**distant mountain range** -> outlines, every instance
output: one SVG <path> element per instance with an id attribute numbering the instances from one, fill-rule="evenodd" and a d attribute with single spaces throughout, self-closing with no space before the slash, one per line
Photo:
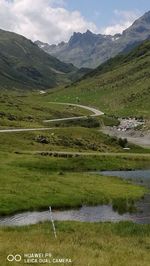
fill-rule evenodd
<path id="1" fill-rule="evenodd" d="M 98 108 L 107 114 L 111 115 L 114 114 L 118 116 L 125 117 L 131 116 L 136 117 L 140 117 L 142 116 L 149 119 L 150 117 L 150 41 L 146 40 L 128 53 L 123 55 L 118 55 L 115 57 L 110 59 L 95 69 L 73 84 L 66 88 L 62 90 L 56 90 L 51 99 L 53 101 L 61 101 L 66 102 L 68 98 L 72 103 L 77 102 L 84 105 L 94 106 Z"/>
<path id="2" fill-rule="evenodd" d="M 120 53 L 127 53 L 133 48 L 147 39 L 150 39 L 150 10 L 141 17 L 134 22 L 132 26 L 127 29 L 121 34 L 117 34 L 113 36 L 109 35 L 95 34 L 89 31 L 85 33 L 74 33 L 73 35 L 67 43 L 63 42 L 57 45 L 50 45 L 46 43 L 42 43 L 41 41 L 36 41 L 36 44 L 42 49 L 49 54 L 50 54 L 67 63 L 71 63 L 78 67 L 94 68 L 101 64 L 112 57 L 113 57 Z"/>
<path id="3" fill-rule="evenodd" d="M 0 88 L 51 88 L 56 86 L 60 84 L 68 83 L 84 75 L 87 71 L 86 69 L 82 69 L 81 72 L 75 67 L 71 64 L 64 63 L 50 55 L 49 55 L 42 50 L 35 44 L 26 38 L 20 35 L 11 32 L 0 30 Z"/>

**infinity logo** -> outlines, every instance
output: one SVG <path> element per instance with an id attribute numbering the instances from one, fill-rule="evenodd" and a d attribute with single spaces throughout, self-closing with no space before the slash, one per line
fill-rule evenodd
<path id="1" fill-rule="evenodd" d="M 17 254 L 15 255 L 10 254 L 7 256 L 7 260 L 10 262 L 14 261 L 19 262 L 20 262 L 22 258 L 21 255 Z"/>

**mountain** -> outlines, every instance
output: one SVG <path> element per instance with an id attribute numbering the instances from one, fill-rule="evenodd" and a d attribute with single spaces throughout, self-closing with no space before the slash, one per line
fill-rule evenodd
<path id="1" fill-rule="evenodd" d="M 68 63 L 69 62 L 73 62 L 75 66 L 82 67 L 95 67 L 101 63 L 101 61 L 100 60 L 96 58 L 97 51 L 96 50 L 100 48 L 102 52 L 102 57 L 106 59 L 108 59 L 105 55 L 102 47 L 104 46 L 105 48 L 106 42 L 108 47 L 110 47 L 112 43 L 112 36 L 108 36 L 99 34 L 95 34 L 89 31 L 86 31 L 88 32 L 82 34 L 80 33 L 74 33 L 72 37 L 70 39 L 68 43 L 62 42 L 60 44 L 56 45 L 50 45 L 46 43 L 43 43 L 39 41 L 36 41 L 36 44 L 42 49 L 49 54 L 55 56 L 61 60 Z"/>
<path id="2" fill-rule="evenodd" d="M 127 54 L 123 55 L 119 55 L 107 61 L 91 72 L 87 74 L 84 78 L 69 87 L 62 90 L 56 91 L 52 94 L 50 93 L 51 101 L 62 101 L 66 102 L 69 97 L 70 102 L 77 102 L 86 105 L 97 107 L 102 111 L 109 115 L 124 116 L 136 116 L 141 117 L 150 118 L 150 41 L 146 41 L 137 47 Z"/>
<path id="3" fill-rule="evenodd" d="M 57 45 L 51 45 L 37 41 L 36 44 L 46 52 L 54 56 L 67 63 L 72 63 L 78 67 L 85 67 L 94 68 L 101 64 L 110 58 L 115 56 L 120 53 L 126 53 L 139 44 L 145 40 L 150 38 L 150 10 L 132 24 L 133 25 L 127 29 L 121 34 L 117 34 L 113 36 L 107 35 L 95 34 L 89 31 L 83 34 L 79 33 L 74 33 L 67 44 L 63 42 Z"/>
<path id="4" fill-rule="evenodd" d="M 41 50 L 38 46 L 31 41 L 20 35 L 11 32 L 0 30 L 0 87 L 7 88 L 50 88 L 58 85 L 62 83 L 67 83 L 75 79 L 77 72 L 77 77 L 79 77 L 79 70 L 71 64 L 64 63 L 50 55 Z M 82 74 L 86 73 L 85 69 Z"/>

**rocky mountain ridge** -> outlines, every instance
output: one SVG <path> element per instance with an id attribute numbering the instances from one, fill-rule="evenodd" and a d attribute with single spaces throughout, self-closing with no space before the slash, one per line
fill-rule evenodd
<path id="1" fill-rule="evenodd" d="M 120 53 L 124 53 L 128 52 L 133 49 L 133 48 L 147 39 L 150 39 L 150 10 L 138 19 L 127 29 L 121 34 L 117 34 L 113 36 L 109 35 L 95 34 L 88 30 L 87 32 L 83 33 L 74 33 L 66 44 L 64 41 L 57 45 L 51 45 L 37 41 L 36 42 L 37 45 L 46 52 L 56 57 L 62 61 L 68 63 L 73 63 L 77 67 L 81 67 L 96 68 L 96 67 L 112 57 L 113 57 Z"/>

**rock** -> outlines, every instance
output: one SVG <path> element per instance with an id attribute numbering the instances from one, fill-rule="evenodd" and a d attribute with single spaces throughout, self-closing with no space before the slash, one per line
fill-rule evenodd
<path id="1" fill-rule="evenodd" d="M 45 136 L 41 135 L 37 137 L 36 140 L 38 143 L 47 144 L 49 144 L 49 139 Z"/>
<path id="2" fill-rule="evenodd" d="M 8 120 L 12 121 L 16 121 L 17 119 L 18 118 L 14 115 L 10 114 L 8 116 Z"/>

